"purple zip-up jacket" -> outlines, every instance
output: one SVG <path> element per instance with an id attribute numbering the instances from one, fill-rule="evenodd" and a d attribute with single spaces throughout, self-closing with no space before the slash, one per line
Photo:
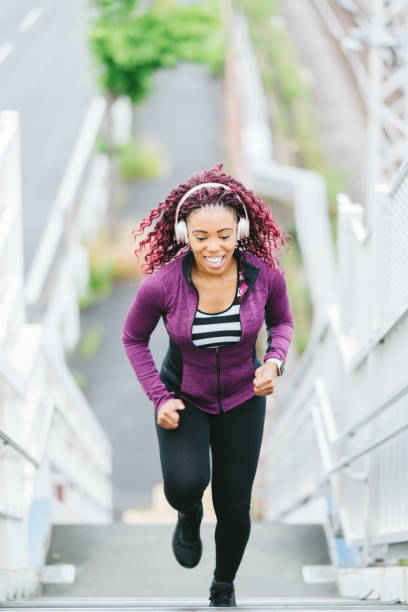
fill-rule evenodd
<path id="1" fill-rule="evenodd" d="M 272 270 L 265 261 L 254 255 L 235 249 L 235 256 L 243 257 L 244 271 L 243 298 L 240 306 L 241 340 L 235 344 L 211 349 L 196 347 L 192 341 L 192 326 L 198 303 L 198 293 L 191 279 L 191 268 L 193 254 L 191 250 L 145 277 L 140 284 L 126 316 L 121 337 L 125 351 L 143 389 L 158 411 L 162 404 L 172 398 L 184 399 L 204 411 L 213 414 L 227 412 L 255 395 L 253 383 L 255 369 L 261 365 L 257 357 L 255 345 L 258 333 L 265 319 L 267 331 L 267 350 L 263 360 L 275 357 L 285 362 L 293 331 L 293 319 L 287 294 L 285 278 L 280 270 Z M 169 346 L 159 374 L 157 370 L 148 345 L 150 337 L 161 316 L 169 336 Z"/>

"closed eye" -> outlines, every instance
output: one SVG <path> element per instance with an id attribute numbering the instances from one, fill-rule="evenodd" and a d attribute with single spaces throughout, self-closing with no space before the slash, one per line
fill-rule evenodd
<path id="1" fill-rule="evenodd" d="M 225 240 L 231 238 L 231 236 L 224 236 L 220 238 L 223 240 Z M 206 239 L 205 237 L 196 237 L 197 240 L 202 241 Z"/>

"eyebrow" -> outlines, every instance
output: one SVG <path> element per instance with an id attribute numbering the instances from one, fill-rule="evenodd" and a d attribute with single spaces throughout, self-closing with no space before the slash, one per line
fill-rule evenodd
<path id="1" fill-rule="evenodd" d="M 228 230 L 233 230 L 233 228 L 226 227 L 228 228 L 223 228 L 219 230 L 217 230 L 217 233 Z M 208 233 L 207 231 L 199 229 L 195 230 L 193 230 L 192 233 L 199 232 Z"/>

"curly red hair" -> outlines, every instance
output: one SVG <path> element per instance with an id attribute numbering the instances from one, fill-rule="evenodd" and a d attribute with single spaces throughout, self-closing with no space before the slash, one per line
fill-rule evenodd
<path id="1" fill-rule="evenodd" d="M 250 236 L 239 241 L 239 251 L 245 251 L 253 254 L 261 258 L 273 269 L 279 267 L 279 259 L 281 252 L 278 241 L 290 251 L 290 247 L 285 241 L 285 237 L 294 238 L 280 229 L 273 217 L 269 205 L 257 195 L 234 178 L 222 171 L 223 164 L 219 163 L 209 170 L 205 170 L 192 175 L 188 181 L 172 189 L 167 198 L 151 211 L 149 216 L 143 219 L 139 227 L 132 231 L 132 238 L 143 235 L 145 228 L 151 225 L 154 219 L 158 219 L 155 226 L 139 244 L 134 253 L 138 259 L 142 251 L 146 251 L 142 269 L 145 274 L 150 274 L 175 258 L 182 255 L 189 249 L 189 245 L 176 242 L 174 231 L 175 214 L 178 203 L 184 194 L 194 186 L 206 182 L 214 182 L 221 183 L 231 188 L 231 190 L 205 187 L 191 194 L 179 209 L 178 220 L 185 219 L 191 211 L 211 203 L 219 203 L 233 211 L 237 219 L 245 216 L 242 205 L 236 195 L 240 197 L 246 207 L 250 225 Z M 242 257 L 240 268 L 242 272 Z"/>

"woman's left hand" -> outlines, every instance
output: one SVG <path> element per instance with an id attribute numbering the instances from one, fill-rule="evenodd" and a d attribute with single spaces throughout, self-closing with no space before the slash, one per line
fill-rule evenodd
<path id="1" fill-rule="evenodd" d="M 265 364 L 261 366 L 255 370 L 255 377 L 253 381 L 254 385 L 254 389 L 255 395 L 261 396 L 265 396 L 273 393 L 274 389 L 274 381 L 278 374 L 277 367 L 276 363 L 270 362 L 272 363 Z"/>

